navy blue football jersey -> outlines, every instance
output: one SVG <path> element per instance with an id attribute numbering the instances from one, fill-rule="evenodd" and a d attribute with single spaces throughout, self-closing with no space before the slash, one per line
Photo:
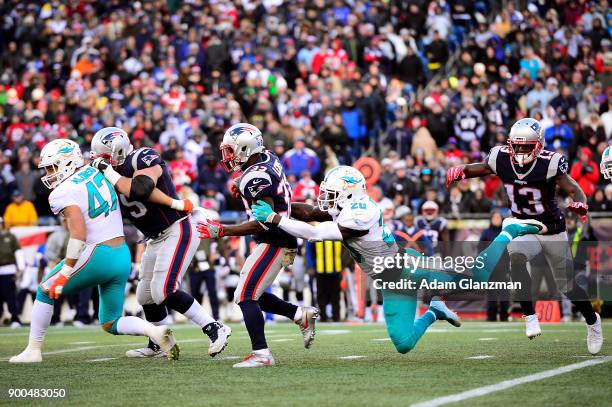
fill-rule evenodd
<path id="1" fill-rule="evenodd" d="M 439 237 L 442 232 L 447 229 L 448 225 L 447 219 L 443 217 L 437 217 L 430 221 L 426 219 L 422 216 L 417 216 L 415 219 L 415 223 L 416 227 L 423 230 L 425 234 L 431 241 L 434 248 L 438 246 Z"/>
<path id="2" fill-rule="evenodd" d="M 263 157 L 261 161 L 249 167 L 245 170 L 238 183 L 240 194 L 244 203 L 245 209 L 250 219 L 253 219 L 250 208 L 252 204 L 259 200 L 267 197 L 272 198 L 275 212 L 281 215 L 290 217 L 291 187 L 287 181 L 281 164 L 278 158 L 272 153 L 268 151 L 264 151 L 261 155 Z M 268 230 L 255 235 L 254 238 L 259 243 L 268 243 L 278 247 L 293 248 L 297 248 L 297 239 L 293 236 L 276 226 L 267 224 Z"/>
<path id="3" fill-rule="evenodd" d="M 174 210 L 166 206 L 152 203 L 147 201 L 143 202 L 131 200 L 123 194 L 119 194 L 120 202 L 123 216 L 129 219 L 134 226 L 148 238 L 152 238 L 157 236 L 166 229 L 178 220 L 188 215 L 186 212 Z M 156 187 L 169 196 L 174 199 L 178 198 L 169 169 L 156 150 L 144 147 L 133 151 L 126 158 L 125 162 L 115 169 L 120 175 L 131 178 L 135 171 L 155 166 L 160 165 L 162 169 L 162 175 L 157 179 Z"/>
<path id="4" fill-rule="evenodd" d="M 548 229 L 547 234 L 555 234 L 565 231 L 565 218 L 558 205 L 556 197 L 556 176 L 568 173 L 568 163 L 565 157 L 558 153 L 546 150 L 542 150 L 535 161 L 522 167 L 513 163 L 510 154 L 510 148 L 506 146 L 497 146 L 492 149 L 485 161 L 503 183 L 507 192 L 510 209 L 514 217 L 521 219 L 535 219 L 545 224 Z"/>

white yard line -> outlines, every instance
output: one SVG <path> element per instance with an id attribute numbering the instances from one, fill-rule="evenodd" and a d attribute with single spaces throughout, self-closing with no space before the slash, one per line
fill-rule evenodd
<path id="1" fill-rule="evenodd" d="M 101 362 L 113 360 L 118 359 L 114 357 L 108 357 L 106 358 L 102 358 L 87 360 L 87 362 Z"/>
<path id="2" fill-rule="evenodd" d="M 351 355 L 347 356 L 340 357 L 337 359 L 346 360 L 353 360 L 358 359 L 365 358 L 365 356 L 357 355 Z"/>
<path id="3" fill-rule="evenodd" d="M 474 360 L 478 360 L 489 359 L 494 358 L 494 356 L 488 355 L 477 355 L 475 356 L 467 357 L 464 359 Z"/>
<path id="4" fill-rule="evenodd" d="M 612 361 L 612 356 L 606 356 L 593 359 L 578 363 L 568 365 L 513 379 L 507 380 L 494 384 L 476 388 L 452 395 L 440 397 L 411 405 L 411 407 L 435 407 L 466 400 L 515 387 L 520 385 L 537 381 L 567 373 L 588 367 L 606 363 Z"/>

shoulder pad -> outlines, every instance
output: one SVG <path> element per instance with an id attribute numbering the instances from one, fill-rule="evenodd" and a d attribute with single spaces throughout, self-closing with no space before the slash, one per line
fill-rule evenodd
<path id="1" fill-rule="evenodd" d="M 131 159 L 131 164 L 134 171 L 155 166 L 162 163 L 163 161 L 161 157 L 157 151 L 151 148 L 143 147 L 133 152 L 132 156 L 127 159 Z"/>

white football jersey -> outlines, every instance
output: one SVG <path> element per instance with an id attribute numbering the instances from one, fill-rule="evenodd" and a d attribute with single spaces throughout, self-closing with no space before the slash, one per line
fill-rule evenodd
<path id="1" fill-rule="evenodd" d="M 116 192 L 113 187 L 103 174 L 93 167 L 89 166 L 84 166 L 56 187 L 49 196 L 49 202 L 52 212 L 57 215 L 69 206 L 79 206 L 85 220 L 87 237 L 86 241 L 87 245 L 100 243 L 124 235 L 122 218 Z"/>
<path id="2" fill-rule="evenodd" d="M 384 225 L 382 211 L 376 202 L 367 196 L 358 201 L 353 202 L 341 209 L 338 215 L 334 217 L 334 221 L 343 227 L 354 230 L 370 230 L 366 235 L 359 237 L 347 239 L 343 241 L 344 246 L 349 250 L 352 256 L 366 274 L 373 275 L 374 258 L 381 256 L 395 256 L 399 250 L 392 234 L 388 228 Z"/>

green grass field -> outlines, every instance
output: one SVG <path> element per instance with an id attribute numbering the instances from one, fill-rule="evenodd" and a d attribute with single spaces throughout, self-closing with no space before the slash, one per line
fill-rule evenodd
<path id="1" fill-rule="evenodd" d="M 405 406 L 560 367 L 598 359 L 587 354 L 584 325 L 580 323 L 543 325 L 544 335 L 532 341 L 523 336 L 523 323 L 466 323 L 459 329 L 438 321 L 410 354 L 397 354 L 388 338 L 383 325 L 359 325 L 319 324 L 319 331 L 312 349 L 305 350 L 296 326 L 282 322 L 267 326 L 269 345 L 275 355 L 277 366 L 263 369 L 232 369 L 231 365 L 249 352 L 249 341 L 244 327 L 235 324 L 231 343 L 224 353 L 213 360 L 206 355 L 207 342 L 197 327 L 178 324 L 175 331 L 181 346 L 181 359 L 175 362 L 159 359 L 126 359 L 125 350 L 146 343 L 142 338 L 108 335 L 97 329 L 51 328 L 47 336 L 43 364 L 9 366 L 7 358 L 21 351 L 27 342 L 27 327 L 16 330 L 0 329 L 0 405 L 33 405 L 61 403 L 65 405 L 148 405 L 213 406 L 257 405 L 276 406 L 300 405 L 321 406 Z M 612 401 L 612 364 L 607 357 L 599 357 L 602 363 L 459 402 L 451 405 L 512 405 L 517 406 L 604 405 Z M 66 388 L 68 395 L 64 400 L 7 400 L 7 388 Z M 606 342 L 601 355 L 611 355 L 612 346 Z M 612 334 L 612 321 L 604 325 L 604 333 Z"/>

